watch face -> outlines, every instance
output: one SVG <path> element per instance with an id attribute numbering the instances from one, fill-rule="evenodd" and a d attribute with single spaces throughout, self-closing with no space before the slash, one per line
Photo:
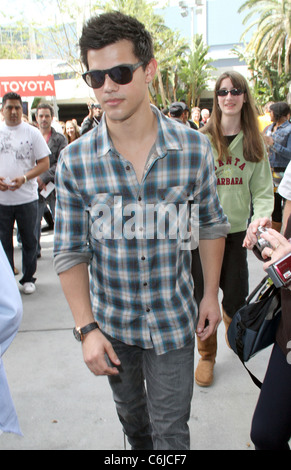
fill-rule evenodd
<path id="1" fill-rule="evenodd" d="M 77 341 L 81 341 L 81 333 L 75 328 L 74 327 L 73 332 L 74 336 Z"/>

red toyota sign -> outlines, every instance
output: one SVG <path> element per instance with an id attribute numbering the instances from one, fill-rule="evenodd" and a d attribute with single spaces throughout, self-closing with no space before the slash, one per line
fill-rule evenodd
<path id="1" fill-rule="evenodd" d="M 46 75 L 48 76 L 8 77 L 0 77 L 0 97 L 9 92 L 14 92 L 18 94 L 23 97 L 30 97 L 51 96 L 55 96 L 55 90 L 54 75 Z"/>

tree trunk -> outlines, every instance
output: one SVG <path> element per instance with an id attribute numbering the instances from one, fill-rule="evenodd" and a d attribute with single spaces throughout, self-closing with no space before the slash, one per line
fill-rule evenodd
<path id="1" fill-rule="evenodd" d="M 161 96 L 162 102 L 164 109 L 166 106 L 166 97 L 164 88 L 162 78 L 162 76 L 159 68 L 157 68 L 157 74 L 159 85 Z"/>

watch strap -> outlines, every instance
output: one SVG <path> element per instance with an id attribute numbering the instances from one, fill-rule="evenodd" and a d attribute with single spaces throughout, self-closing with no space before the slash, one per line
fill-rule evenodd
<path id="1" fill-rule="evenodd" d="M 95 329 L 98 329 L 99 327 L 96 321 L 91 323 L 81 328 L 79 327 L 75 327 L 73 331 L 75 338 L 79 341 L 83 341 L 85 335 Z"/>

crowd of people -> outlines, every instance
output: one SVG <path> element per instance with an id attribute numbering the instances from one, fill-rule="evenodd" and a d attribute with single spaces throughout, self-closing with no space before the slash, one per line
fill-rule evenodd
<path id="1" fill-rule="evenodd" d="M 13 232 L 16 222 L 22 247 L 22 277 L 19 281 L 25 294 L 35 293 L 35 274 L 41 253 L 41 222 L 47 208 L 55 222 L 54 245 L 54 265 L 75 320 L 75 338 L 82 342 L 84 360 L 94 375 L 108 375 L 120 421 L 133 449 L 189 449 L 190 441 L 188 422 L 193 389 L 194 341 L 196 335 L 200 358 L 194 376 L 198 386 L 207 387 L 213 383 L 217 349 L 217 329 L 222 315 L 226 333 L 236 311 L 245 304 L 249 286 L 247 252 L 256 242 L 255 234 L 260 224 L 270 229 L 265 235 L 272 248 L 266 248 L 262 254 L 267 260 L 264 267 L 291 252 L 291 244 L 287 241 L 291 234 L 291 139 L 290 106 L 285 102 L 269 103 L 264 118 L 259 116 L 246 78 L 236 71 L 225 72 L 216 80 L 212 109 L 189 108 L 185 101 L 175 102 L 161 112 L 149 103 L 148 88 L 157 68 L 150 35 L 136 19 L 117 13 L 95 16 L 84 26 L 80 42 L 81 57 L 87 71 L 84 75 L 85 82 L 93 88 L 97 103 L 88 104 L 88 115 L 79 127 L 74 119 L 65 123 L 55 122 L 52 106 L 45 103 L 38 105 L 35 118 L 38 129 L 23 120 L 21 97 L 13 92 L 2 97 L 3 123 L 0 127 L 0 240 L 11 268 L 15 272 L 13 253 Z M 114 238 L 100 236 L 96 207 L 100 204 L 113 208 L 113 194 L 120 194 L 127 205 L 136 204 L 144 211 L 152 203 L 199 204 L 199 245 L 183 251 L 178 240 L 150 239 L 139 243 L 130 237 Z M 289 449 L 288 442 L 291 436 L 291 365 L 286 361 L 287 343 L 291 340 L 290 289 L 282 289 L 282 321 L 252 425 L 252 438 L 257 449 Z M 103 218 L 103 230 L 111 230 L 111 221 Z M 223 292 L 221 310 L 218 302 L 218 288 Z M 5 303 L 0 303 L 0 322 Z M 19 321 L 19 304 L 14 312 Z M 88 264 L 91 271 L 91 282 L 89 286 Z"/>

